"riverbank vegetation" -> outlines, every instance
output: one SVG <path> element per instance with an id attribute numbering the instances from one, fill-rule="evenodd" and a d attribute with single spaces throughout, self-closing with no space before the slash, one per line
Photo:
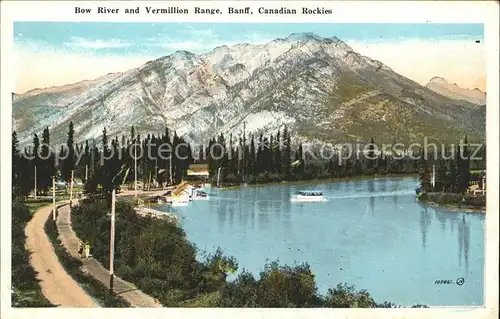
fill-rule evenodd
<path id="1" fill-rule="evenodd" d="M 286 126 L 270 136 L 248 134 L 234 138 L 231 134 L 228 138 L 222 134 L 210 140 L 207 145 L 192 145 L 167 128 L 159 135 L 149 134 L 143 138 L 132 128 L 129 136 L 116 137 L 109 139 L 105 128 L 99 142 L 88 140 L 81 144 L 74 141 L 74 132 L 72 123 L 70 123 L 67 142 L 58 152 L 50 148 L 50 133 L 48 128 L 44 129 L 41 140 L 35 133 L 32 144 L 19 150 L 16 132 L 12 133 L 13 170 L 14 192 L 17 196 L 25 198 L 33 191 L 36 177 L 36 189 L 38 194 L 47 194 L 52 184 L 52 175 L 58 180 L 70 183 L 72 170 L 75 179 L 84 181 L 87 194 L 100 193 L 108 196 L 113 188 L 118 189 L 122 183 L 132 183 L 137 175 L 137 179 L 144 188 L 161 185 L 165 186 L 179 184 L 185 177 L 189 165 L 195 163 L 207 164 L 210 175 L 210 182 L 224 186 L 289 181 L 302 181 L 318 179 L 395 174 L 417 173 L 418 163 L 409 154 L 402 151 L 387 153 L 377 152 L 374 143 L 363 152 L 355 152 L 349 156 L 338 150 L 334 150 L 333 145 L 321 149 L 298 143 L 292 144 L 290 132 Z M 115 178 L 125 166 L 119 178 Z"/>
<path id="2" fill-rule="evenodd" d="M 485 164 L 484 150 L 473 158 L 471 156 L 472 152 L 467 141 L 466 136 L 463 143 L 458 145 L 454 156 L 450 156 L 446 154 L 440 154 L 437 158 L 423 159 L 419 161 L 419 176 L 420 186 L 417 190 L 419 200 L 445 206 L 468 207 L 484 208 L 486 204 L 485 186 L 486 178 L 485 172 L 486 162 Z M 476 185 L 480 192 L 476 192 L 470 191 L 471 185 Z"/>
<path id="3" fill-rule="evenodd" d="M 340 284 L 323 295 L 318 292 L 315 281 L 315 277 L 308 264 L 280 265 L 276 262 L 267 263 L 257 277 L 244 270 L 232 281 L 228 280 L 229 275 L 236 273 L 239 268 L 238 262 L 234 258 L 225 255 L 221 248 L 213 252 L 199 252 L 195 246 L 189 242 L 183 230 L 177 225 L 165 220 L 136 216 L 131 205 L 126 202 L 118 201 L 116 207 L 115 260 L 115 273 L 120 277 L 135 284 L 138 288 L 156 298 L 165 306 L 170 307 L 396 307 L 391 302 L 377 303 L 368 292 L 345 284 Z M 72 215 L 72 224 L 79 238 L 90 241 L 93 256 L 105 265 L 109 263 L 109 229 L 110 222 L 109 209 L 105 199 L 84 199 L 74 209 Z"/>

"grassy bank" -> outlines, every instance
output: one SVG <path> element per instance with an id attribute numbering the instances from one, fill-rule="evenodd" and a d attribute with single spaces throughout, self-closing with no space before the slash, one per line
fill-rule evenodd
<path id="1" fill-rule="evenodd" d="M 486 196 L 472 196 L 459 194 L 447 193 L 423 193 L 417 198 L 422 202 L 434 206 L 458 210 L 464 210 L 481 212 L 485 212 L 486 206 Z"/>
<path id="2" fill-rule="evenodd" d="M 121 297 L 114 294 L 109 295 L 109 290 L 99 281 L 89 275 L 84 273 L 81 269 L 83 263 L 79 260 L 71 256 L 62 245 L 61 241 L 58 238 L 58 232 L 52 219 L 48 219 L 45 225 L 45 231 L 52 243 L 56 254 L 60 262 L 68 274 L 95 300 L 103 307 L 111 307 L 115 308 L 124 307 L 130 307 L 130 304 Z"/>
<path id="3" fill-rule="evenodd" d="M 41 207 L 47 204 L 45 201 L 29 207 L 23 203 L 17 202 L 12 202 L 12 241 L 11 245 L 12 249 L 11 257 L 12 263 L 12 307 L 56 307 L 48 301 L 43 294 L 40 286 L 36 277 L 37 273 L 30 264 L 30 254 L 25 245 L 26 239 L 24 229 L 36 210 L 36 207 Z"/>

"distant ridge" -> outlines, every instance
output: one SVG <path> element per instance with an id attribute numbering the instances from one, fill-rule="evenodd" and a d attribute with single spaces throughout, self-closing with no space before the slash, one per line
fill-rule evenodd
<path id="1" fill-rule="evenodd" d="M 462 100 L 479 105 L 486 105 L 486 93 L 481 91 L 477 88 L 471 89 L 473 90 L 459 87 L 456 83 L 451 84 L 441 77 L 436 77 L 432 78 L 426 86 L 426 87 L 435 92 L 443 95 L 450 98 Z"/>
<path id="2" fill-rule="evenodd" d="M 483 139 L 485 129 L 484 110 L 462 98 L 450 97 L 427 88 L 399 74 L 383 63 L 357 53 L 348 45 L 336 37 L 324 38 L 311 33 L 298 33 L 257 45 L 241 43 L 230 46 L 221 46 L 202 54 L 180 51 L 150 61 L 139 67 L 120 73 L 110 74 L 97 79 L 58 87 L 35 90 L 13 97 L 13 127 L 17 132 L 20 143 L 31 143 L 34 133 L 39 133 L 48 125 L 53 143 L 65 142 L 70 121 L 74 122 L 75 140 L 81 141 L 100 137 L 105 127 L 109 138 L 128 134 L 132 124 L 141 135 L 157 134 L 167 127 L 190 142 L 201 143 L 219 134 L 238 136 L 244 131 L 255 136 L 275 134 L 286 125 L 295 141 L 325 141 L 338 143 L 375 140 L 379 142 L 415 142 L 427 137 L 435 141 L 455 141 L 466 134 L 472 139 Z M 436 78 L 433 82 L 444 83 Z"/>

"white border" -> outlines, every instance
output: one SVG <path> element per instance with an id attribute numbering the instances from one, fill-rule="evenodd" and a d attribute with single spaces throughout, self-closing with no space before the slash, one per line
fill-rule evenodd
<path id="1" fill-rule="evenodd" d="M 234 2 L 230 5 L 241 7 L 250 6 L 256 11 L 259 6 L 296 8 L 300 12 L 301 6 L 332 8 L 334 14 L 312 16 L 300 15 L 266 16 L 255 14 L 251 16 L 230 16 L 226 14 L 210 16 L 180 15 L 148 15 L 144 13 L 137 15 L 74 15 L 74 6 L 94 8 L 101 5 L 110 8 L 126 8 L 141 6 L 163 7 L 172 6 L 191 8 L 195 6 L 224 9 L 232 2 L 191 2 L 108 1 L 104 2 L 77 1 L 73 2 L 51 1 L 1 1 L 1 104 L 0 115 L 1 131 L 0 148 L 2 156 L 1 165 L 1 257 L 1 318 L 64 317 L 78 318 L 99 317 L 106 315 L 133 318 L 138 316 L 180 318 L 192 317 L 215 318 L 241 318 L 258 317 L 275 318 L 330 317 L 334 315 L 338 318 L 398 318 L 444 318 L 451 315 L 455 318 L 498 318 L 498 238 L 499 132 L 499 50 L 499 6 L 497 1 L 414 1 L 410 2 L 382 1 L 359 2 L 353 1 L 320 2 L 308 1 L 286 1 Z M 11 249 L 11 218 L 10 214 L 11 180 L 11 94 L 14 90 L 12 45 L 13 41 L 13 21 L 118 21 L 137 22 L 141 21 L 182 22 L 311 22 L 319 22 L 452 23 L 484 23 L 487 61 L 487 174 L 488 191 L 487 198 L 485 276 L 485 307 L 456 307 L 424 309 L 228 309 L 97 309 L 11 309 L 10 284 Z"/>

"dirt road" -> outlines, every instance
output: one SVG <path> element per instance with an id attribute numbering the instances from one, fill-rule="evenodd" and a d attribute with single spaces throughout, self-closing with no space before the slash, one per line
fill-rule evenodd
<path id="1" fill-rule="evenodd" d="M 58 217 L 57 224 L 62 244 L 73 257 L 82 261 L 84 271 L 102 283 L 107 288 L 109 288 L 109 281 L 110 277 L 109 270 L 103 266 L 100 262 L 93 258 L 84 258 L 83 260 L 78 252 L 78 244 L 80 240 L 72 228 L 71 221 L 71 213 L 68 204 L 58 209 Z M 157 307 L 161 307 L 161 304 L 151 297 L 140 290 L 132 284 L 120 278 L 115 276 L 114 281 L 114 292 L 130 303 L 131 307 L 143 307 L 148 308 Z M 72 205 L 77 205 L 79 200 L 74 200 Z"/>
<path id="2" fill-rule="evenodd" d="M 52 206 L 48 205 L 38 210 L 25 228 L 27 249 L 31 252 L 30 261 L 33 267 L 38 273 L 37 277 L 40 281 L 40 285 L 43 293 L 50 302 L 60 307 L 99 307 L 99 305 L 91 299 L 88 295 L 66 272 L 60 263 L 54 251 L 52 244 L 49 239 L 44 230 L 45 223 L 48 218 L 51 218 Z"/>

